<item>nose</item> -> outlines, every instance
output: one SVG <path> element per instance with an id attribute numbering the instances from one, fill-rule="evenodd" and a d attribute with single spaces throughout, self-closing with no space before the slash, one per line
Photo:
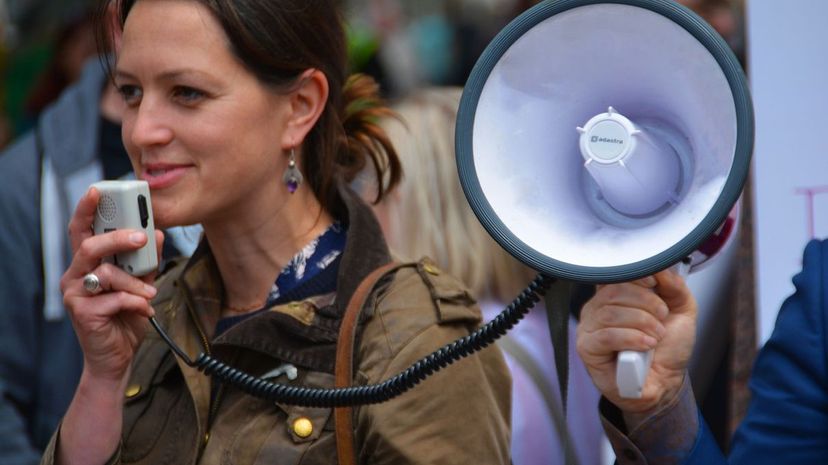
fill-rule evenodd
<path id="1" fill-rule="evenodd" d="M 131 143 L 135 146 L 141 148 L 149 148 L 168 144 L 173 138 L 173 131 L 169 123 L 168 112 L 164 107 L 163 103 L 149 99 L 145 96 L 139 105 L 136 111 L 132 112 L 131 118 L 125 115 L 124 122 L 125 136 L 128 136 Z"/>

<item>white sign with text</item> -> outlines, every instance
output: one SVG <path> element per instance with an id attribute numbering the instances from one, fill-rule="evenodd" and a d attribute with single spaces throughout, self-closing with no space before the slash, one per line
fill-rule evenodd
<path id="1" fill-rule="evenodd" d="M 748 70 L 756 116 L 756 135 L 752 177 L 754 192 L 754 226 L 756 251 L 757 317 L 758 343 L 763 344 L 771 334 L 777 313 L 784 299 L 795 291 L 791 279 L 801 268 L 802 251 L 810 238 L 828 238 L 828 134 L 825 115 L 828 110 L 828 56 L 826 50 L 828 31 L 824 24 L 828 14 L 828 0 L 798 0 L 781 3 L 767 0 L 748 0 L 746 11 L 747 17 Z"/>

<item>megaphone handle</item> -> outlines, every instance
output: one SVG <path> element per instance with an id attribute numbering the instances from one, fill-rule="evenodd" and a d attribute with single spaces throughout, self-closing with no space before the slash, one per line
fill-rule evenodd
<path id="1" fill-rule="evenodd" d="M 653 359 L 654 349 L 646 351 L 638 351 L 628 350 L 619 352 L 617 359 L 616 374 L 616 382 L 620 397 L 634 399 L 641 398 L 643 389 Z M 688 276 L 691 266 L 689 258 L 678 263 L 672 267 L 672 270 L 684 277 Z"/>
<path id="2" fill-rule="evenodd" d="M 644 385 L 652 362 L 654 350 L 653 349 L 646 351 L 636 351 L 628 350 L 619 352 L 617 360 L 616 379 L 619 395 L 624 398 L 641 398 Z"/>

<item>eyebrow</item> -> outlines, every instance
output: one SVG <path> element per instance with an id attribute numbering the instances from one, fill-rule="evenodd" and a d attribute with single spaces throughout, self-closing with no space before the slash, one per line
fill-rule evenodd
<path id="1" fill-rule="evenodd" d="M 175 69 L 161 73 L 160 75 L 156 76 L 156 79 L 162 81 L 172 81 L 183 76 L 192 75 L 206 79 L 212 83 L 216 80 L 202 71 L 186 68 Z M 126 71 L 116 69 L 114 73 L 114 78 L 122 78 L 134 80 L 138 80 L 135 75 Z"/>

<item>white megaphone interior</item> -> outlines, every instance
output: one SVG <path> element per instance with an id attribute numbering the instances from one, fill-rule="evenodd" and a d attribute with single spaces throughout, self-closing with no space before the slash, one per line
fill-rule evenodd
<path id="1" fill-rule="evenodd" d="M 701 223 L 721 194 L 734 160 L 737 132 L 734 100 L 726 77 L 710 52 L 683 28 L 666 17 L 643 8 L 616 4 L 599 4 L 573 8 L 541 21 L 513 43 L 493 68 L 481 92 L 476 109 L 473 130 L 473 159 L 480 186 L 492 209 L 512 234 L 542 255 L 568 264 L 590 267 L 622 266 L 648 259 L 676 245 Z M 680 202 L 656 221 L 636 227 L 623 227 L 604 222 L 586 201 L 582 159 L 576 128 L 611 106 L 630 119 L 662 120 L 685 135 L 694 159 L 690 184 Z"/>

